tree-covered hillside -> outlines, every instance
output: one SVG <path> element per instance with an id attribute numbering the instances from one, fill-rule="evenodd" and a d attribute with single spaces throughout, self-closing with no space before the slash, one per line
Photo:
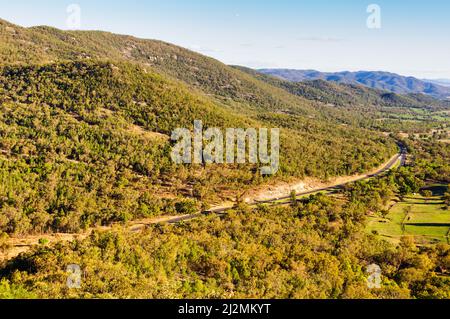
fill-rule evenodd
<path id="1" fill-rule="evenodd" d="M 312 102 L 212 59 L 167 43 L 101 32 L 80 32 L 62 31 L 48 27 L 23 28 L 0 20 L 0 56 L 2 60 L 0 69 L 1 133 L 2 208 L 3 216 L 1 230 L 13 234 L 47 231 L 74 231 L 94 225 L 164 214 L 174 214 L 187 211 L 178 202 L 195 200 L 192 212 L 216 202 L 234 198 L 247 190 L 266 181 L 253 165 L 225 166 L 220 171 L 214 166 L 175 166 L 170 159 L 171 142 L 167 139 L 173 130 L 180 127 L 191 128 L 195 119 L 203 120 L 205 127 L 281 127 L 281 168 L 275 179 L 310 176 L 320 178 L 364 172 L 381 164 L 397 150 L 394 141 L 379 134 L 343 125 L 331 113 Z"/>
<path id="2" fill-rule="evenodd" d="M 410 298 L 450 298 L 450 246 L 445 244 L 417 247 L 412 238 L 404 237 L 398 246 L 380 240 L 377 235 L 366 233 L 365 226 L 368 212 L 381 213 L 396 191 L 406 195 L 418 190 L 421 181 L 415 176 L 415 172 L 434 171 L 429 162 L 421 167 L 403 168 L 382 178 L 353 184 L 337 195 L 319 194 L 299 199 L 286 207 L 270 207 L 263 205 L 252 209 L 242 204 L 223 216 L 210 215 L 185 223 L 152 226 L 142 232 L 132 233 L 116 229 L 105 232 L 94 232 L 86 239 L 52 245 L 43 244 L 1 266 L 0 273 L 4 280 L 0 287 L 0 293 L 33 298 L 285 298 L 332 298 L 336 299 L 357 298 L 405 299 Z M 66 284 L 67 278 L 66 267 L 71 264 L 78 264 L 83 273 L 81 289 L 69 289 Z M 377 264 L 381 268 L 380 288 L 367 289 L 368 265 Z"/>
<path id="3" fill-rule="evenodd" d="M 270 69 L 263 69 L 259 72 L 294 82 L 317 80 L 333 81 L 332 82 L 348 84 L 355 84 L 400 94 L 423 94 L 444 100 L 450 98 L 450 88 L 431 81 L 422 80 L 412 77 L 403 76 L 388 72 L 376 71 L 340 72 L 330 73 L 311 70 Z"/>
<path id="4" fill-rule="evenodd" d="M 275 178 L 313 176 L 320 178 L 366 171 L 380 164 L 396 151 L 394 144 L 377 135 L 367 138 L 363 131 L 336 126 L 328 126 L 316 120 L 270 113 L 243 115 L 199 93 L 192 92 L 182 83 L 173 81 L 137 65 L 108 62 L 69 62 L 32 66 L 5 66 L 0 69 L 0 91 L 1 111 L 0 115 L 1 151 L 0 161 L 2 206 L 2 231 L 18 234 L 46 231 L 74 231 L 95 225 L 165 214 L 177 213 L 174 205 L 185 198 L 194 198 L 206 205 L 237 194 L 236 189 L 241 191 L 264 182 L 258 171 L 251 165 L 229 166 L 219 172 L 214 165 L 204 167 L 177 166 L 171 161 L 169 136 L 174 129 L 180 127 L 191 128 L 195 119 L 201 119 L 206 127 L 282 127 L 281 172 Z M 336 143 L 341 146 L 339 150 L 332 146 Z"/>
<path id="5" fill-rule="evenodd" d="M 182 81 L 193 87 L 199 88 L 206 94 L 214 96 L 232 104 L 238 102 L 257 108 L 307 113 L 311 116 L 315 114 L 314 106 L 308 101 L 291 95 L 278 88 L 266 84 L 244 73 L 229 67 L 218 61 L 177 46 L 160 41 L 139 39 L 134 37 L 95 31 L 63 31 L 48 27 L 23 28 L 0 20 L 0 56 L 3 63 L 8 64 L 48 63 L 71 60 L 106 59 L 133 62 L 152 68 L 157 72 Z"/>
<path id="6" fill-rule="evenodd" d="M 238 69 L 260 80 L 282 89 L 292 94 L 320 104 L 322 110 L 334 118 L 345 123 L 372 129 L 393 132 L 424 132 L 434 127 L 447 126 L 450 122 L 450 100 L 438 100 L 430 96 L 422 94 L 411 94 L 403 95 L 353 84 L 336 83 L 331 81 L 317 80 L 298 82 L 292 82 L 258 72 L 248 68 L 234 66 Z"/>
<path id="7" fill-rule="evenodd" d="M 0 298 L 449 298 L 449 248 L 446 244 L 418 248 L 410 238 L 404 238 L 399 245 L 393 245 L 366 231 L 366 216 L 381 214 L 397 193 L 402 196 L 418 191 L 427 178 L 448 182 L 448 149 L 445 125 L 448 115 L 446 106 L 422 97 L 402 96 L 355 86 L 341 86 L 319 81 L 305 84 L 296 84 L 257 74 L 250 70 L 230 67 L 213 59 L 167 43 L 102 32 L 74 32 L 45 27 L 23 28 L 0 20 Z M 256 164 L 231 164 L 175 165 L 170 155 L 173 144 L 169 137 L 175 128 L 193 129 L 193 120 L 201 120 L 205 128 L 281 128 L 280 169 L 275 176 L 262 176 Z M 295 182 L 326 183 L 333 177 L 367 173 L 387 161 L 398 152 L 397 141 L 403 137 L 412 154 L 409 165 L 380 177 L 341 187 L 336 194 L 316 194 L 310 197 L 294 198 L 286 205 L 247 205 L 243 200 L 247 193 Z M 427 120 L 417 130 L 440 127 L 431 133 L 428 141 L 392 134 L 406 128 L 413 134 L 418 124 L 409 118 L 418 112 Z M 367 290 L 367 265 L 377 263 L 383 270 L 382 289 Z M 84 273 L 81 288 L 73 290 L 67 286 L 67 265 L 78 264 Z M 201 211 L 232 201 L 235 207 L 220 214 L 197 214 Z M 164 225 L 162 216 L 183 216 L 183 222 Z M 17 254 L 9 254 L 12 248 L 20 248 L 28 238 L 33 243 Z M 396 116 L 386 123 L 376 124 L 381 119 Z M 185 214 L 195 218 L 185 222 Z"/>

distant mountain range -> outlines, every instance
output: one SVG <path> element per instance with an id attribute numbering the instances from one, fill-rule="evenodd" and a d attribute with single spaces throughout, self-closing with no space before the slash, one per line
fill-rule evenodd
<path id="1" fill-rule="evenodd" d="M 439 85 L 441 86 L 450 87 L 450 79 L 431 79 L 433 80 L 428 79 L 424 79 L 423 81 Z"/>
<path id="2" fill-rule="evenodd" d="M 360 84 L 372 88 L 384 90 L 400 94 L 420 93 L 432 96 L 441 99 L 450 99 L 450 81 L 446 80 L 422 80 L 412 77 L 407 77 L 392 73 L 386 72 L 370 71 L 348 72 L 348 71 L 333 73 L 328 73 L 311 70 L 275 69 L 260 69 L 259 72 L 293 82 L 301 82 L 315 80 L 323 80 L 346 84 Z"/>

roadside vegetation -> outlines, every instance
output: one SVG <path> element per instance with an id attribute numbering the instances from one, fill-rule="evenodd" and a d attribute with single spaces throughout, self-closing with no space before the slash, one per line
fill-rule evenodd
<path id="1" fill-rule="evenodd" d="M 38 244 L 17 256 L 0 261 L 0 298 L 450 298 L 450 247 L 444 237 L 450 200 L 450 145 L 448 141 L 448 104 L 423 96 L 401 96 L 357 87 L 335 86 L 320 82 L 295 85 L 261 77 L 247 70 L 230 67 L 214 60 L 164 42 L 144 40 L 101 32 L 66 32 L 47 27 L 24 28 L 0 21 L 0 256 L 11 250 L 11 239 L 37 237 Z M 261 177 L 257 165 L 176 165 L 170 159 L 171 143 L 168 138 L 174 128 L 192 127 L 194 119 L 201 119 L 206 127 L 281 127 L 281 165 L 278 175 Z M 333 192 L 297 198 L 293 195 L 289 205 L 248 207 L 240 200 L 248 190 L 271 183 L 303 180 L 306 176 L 325 182 L 333 177 L 368 173 L 398 152 L 399 141 L 408 147 L 408 163 L 380 177 L 350 184 Z M 225 201 L 234 201 L 237 205 L 225 214 L 213 214 L 177 224 L 159 224 L 131 229 L 123 227 L 127 222 L 164 216 L 193 214 Z M 375 263 L 382 268 L 382 289 L 367 289 L 367 266 Z M 67 265 L 78 264 L 83 272 L 81 289 L 68 289 L 67 284 Z M 45 235 L 69 235 L 69 240 L 51 243 Z M 430 186 L 443 185 L 438 193 Z M 387 222 L 374 225 L 374 220 Z"/>
<path id="2" fill-rule="evenodd" d="M 426 160 L 436 149 L 425 149 L 422 141 L 405 141 L 420 165 L 408 164 L 381 177 L 348 185 L 337 194 L 318 194 L 303 198 L 296 198 L 289 206 L 275 207 L 260 205 L 256 208 L 241 205 L 221 216 L 211 215 L 184 223 L 150 226 L 141 233 L 126 232 L 119 228 L 109 231 L 95 231 L 87 239 L 51 245 L 42 244 L 31 251 L 4 263 L 0 270 L 9 294 L 24 291 L 43 298 L 61 297 L 68 298 L 316 298 L 450 298 L 450 246 L 444 242 L 427 245 L 406 233 L 400 234 L 395 244 L 366 226 L 374 214 L 387 215 L 386 206 L 398 196 L 408 200 L 421 190 L 428 200 L 431 190 L 424 187 L 428 178 L 448 170 L 448 164 L 437 157 L 433 162 L 442 165 L 434 165 Z M 68 264 L 78 264 L 84 270 L 83 283 L 81 290 L 68 289 L 66 285 L 67 274 L 65 270 Z M 367 289 L 367 266 L 374 263 L 382 267 L 382 289 Z M 447 214 L 443 211 L 439 215 L 430 207 L 427 212 L 416 213 L 415 219 L 429 213 L 426 221 L 445 222 Z M 449 149 L 441 150 L 445 157 Z M 448 189 L 443 195 L 448 197 Z M 448 174 L 441 181 L 448 179 Z"/>
<path id="3" fill-rule="evenodd" d="M 423 134 L 419 137 L 413 136 L 406 142 L 410 151 L 410 165 L 403 169 L 413 174 L 415 182 L 410 185 L 405 184 L 399 189 L 394 191 L 395 197 L 389 202 L 385 203 L 387 208 L 380 213 L 372 215 L 369 222 L 369 230 L 397 244 L 402 236 L 412 236 L 416 242 L 425 245 L 440 242 L 449 243 L 450 225 L 450 207 L 449 203 L 450 181 L 450 168 L 448 159 L 450 158 L 450 145 L 440 142 L 441 134 Z"/>
<path id="4" fill-rule="evenodd" d="M 300 201 L 295 207 L 249 209 L 241 207 L 223 217 L 210 216 L 184 224 L 154 226 L 139 234 L 115 232 L 96 232 L 85 240 L 48 247 L 44 245 L 7 263 L 0 272 L 8 283 L 8 290 L 27 291 L 32 295 L 47 298 L 289 298 L 449 298 L 450 279 L 448 275 L 450 252 L 450 246 L 441 244 L 425 248 L 418 248 L 410 237 L 403 237 L 397 247 L 363 231 L 366 207 L 354 201 L 338 202 L 327 196 L 317 195 Z M 380 265 L 383 271 L 383 288 L 370 290 L 367 286 L 365 268 L 372 263 Z M 84 272 L 82 289 L 67 289 L 66 266 L 74 263 L 80 265 Z"/>
<path id="5" fill-rule="evenodd" d="M 171 144 L 169 138 L 173 129 L 180 127 L 191 128 L 195 119 L 202 119 L 206 127 L 282 127 L 281 169 L 272 179 L 312 176 L 320 178 L 364 172 L 381 164 L 395 152 L 395 144 L 388 138 L 376 134 L 369 137 L 365 131 L 357 129 L 346 129 L 313 120 L 309 121 L 275 116 L 260 118 L 238 114 L 198 94 L 190 93 L 187 87 L 132 64 L 104 62 L 71 62 L 41 66 L 14 67 L 6 66 L 0 69 L 0 182 L 0 230 L 11 235 L 36 234 L 50 232 L 78 232 L 89 227 L 161 215 L 186 214 L 184 206 L 194 201 L 197 208 L 190 211 L 196 212 L 212 203 L 235 198 L 240 192 L 266 182 L 254 165 L 229 165 L 218 171 L 214 165 L 203 166 L 177 166 L 170 159 Z"/>

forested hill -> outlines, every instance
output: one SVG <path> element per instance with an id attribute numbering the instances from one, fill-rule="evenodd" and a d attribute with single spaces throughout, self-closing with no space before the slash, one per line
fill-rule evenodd
<path id="1" fill-rule="evenodd" d="M 419 93 L 429 95 L 436 98 L 445 99 L 450 99 L 450 88 L 438 84 L 417 79 L 418 78 L 402 76 L 394 73 L 373 71 L 345 72 L 328 73 L 311 70 L 272 69 L 260 69 L 261 73 L 278 77 L 293 82 L 298 82 L 316 80 L 322 80 L 347 84 L 357 84 L 372 88 L 384 90 L 400 94 L 415 94 Z"/>
<path id="2" fill-rule="evenodd" d="M 48 27 L 23 28 L 0 20 L 0 258 L 0 294 L 0 298 L 364 298 L 448 298 L 448 258 L 450 251 L 446 245 L 419 251 L 410 239 L 402 240 L 397 248 L 364 231 L 367 214 L 382 214 L 397 192 L 403 197 L 420 191 L 421 180 L 448 174 L 448 150 L 436 140 L 426 151 L 424 144 L 407 144 L 418 165 L 401 168 L 384 177 L 349 185 L 334 195 L 319 194 L 294 200 L 286 207 L 259 205 L 254 209 L 242 202 L 248 192 L 259 188 L 271 192 L 273 185 L 304 182 L 313 185 L 329 182 L 332 177 L 371 172 L 399 151 L 393 133 L 405 122 L 417 129 L 419 121 L 397 119 L 384 125 L 384 118 L 407 112 L 428 116 L 429 112 L 446 112 L 446 108 L 408 105 L 418 100 L 395 95 L 384 97 L 366 88 L 335 86 L 316 81 L 304 87 L 222 64 L 218 61 L 167 43 L 102 32 L 67 32 Z M 215 165 L 176 165 L 169 156 L 173 145 L 169 135 L 176 128 L 192 128 L 195 119 L 204 121 L 204 128 L 280 128 L 280 169 L 275 176 L 261 176 L 258 165 L 243 164 Z M 193 214 L 232 201 L 236 206 L 224 216 L 205 214 L 194 220 L 177 224 L 160 223 L 163 217 Z M 383 289 L 367 290 L 366 267 L 374 262 L 383 269 Z M 84 274 L 81 289 L 67 289 L 67 266 L 74 264 L 79 265 Z M 11 259 L 11 250 L 24 249 L 23 238 L 39 244 Z"/>
<path id="3" fill-rule="evenodd" d="M 307 100 L 292 96 L 280 89 L 259 81 L 248 75 L 225 65 L 216 60 L 193 52 L 183 48 L 160 41 L 139 39 L 131 36 L 119 35 L 96 31 L 63 31 L 48 27 L 23 28 L 0 20 L 0 59 L 6 64 L 48 63 L 62 61 L 95 59 L 134 62 L 153 69 L 154 71 L 184 82 L 191 86 L 201 89 L 204 93 L 221 99 L 225 101 L 241 102 L 256 108 L 287 110 L 312 115 L 316 112 L 314 104 Z"/>
<path id="4" fill-rule="evenodd" d="M 300 81 L 293 81 L 285 80 L 280 77 L 239 66 L 234 67 L 263 81 L 284 89 L 295 95 L 301 96 L 309 100 L 318 101 L 335 106 L 345 107 L 349 106 L 354 107 L 356 111 L 359 107 L 367 106 L 374 109 L 386 107 L 397 107 L 406 109 L 411 108 L 419 108 L 433 110 L 444 110 L 450 108 L 450 101 L 436 99 L 430 96 L 419 94 L 409 94 L 403 95 L 382 90 L 372 88 L 357 84 L 333 82 L 321 79 Z"/>
<path id="5" fill-rule="evenodd" d="M 175 165 L 170 158 L 171 143 L 168 136 L 175 127 L 192 127 L 193 119 L 201 119 L 207 127 L 281 127 L 281 164 L 279 174 L 270 179 L 312 176 L 321 178 L 367 171 L 383 162 L 397 151 L 394 142 L 378 134 L 302 116 L 271 112 L 257 112 L 245 104 L 239 104 L 241 112 L 179 81 L 157 73 L 150 67 L 118 61 L 96 61 L 91 59 L 82 61 L 21 65 L 5 65 L 0 67 L 0 206 L 3 213 L 0 222 L 0 231 L 16 235 L 47 232 L 75 232 L 88 227 L 166 214 L 189 214 L 213 203 L 236 198 L 241 192 L 266 182 L 254 165 L 223 166 L 219 171 L 214 164 L 203 167 Z"/>
<path id="6" fill-rule="evenodd" d="M 191 51 L 164 42 L 95 31 L 62 31 L 46 26 L 25 28 L 0 20 L 0 56 L 3 66 L 0 73 L 0 99 L 2 103 L 2 169 L 4 178 L 10 178 L 12 171 L 17 183 L 4 183 L 5 198 L 15 212 L 3 228 L 9 232 L 29 232 L 15 228 L 22 223 L 12 222 L 23 217 L 25 209 L 51 216 L 43 228 L 54 230 L 72 230 L 98 222 L 105 223 L 142 217 L 176 210 L 168 207 L 180 200 L 191 198 L 206 205 L 236 196 L 236 189 L 242 191 L 265 182 L 253 166 L 229 167 L 219 171 L 213 167 L 174 167 L 169 158 L 170 143 L 166 138 L 175 127 L 191 127 L 193 119 L 203 119 L 205 126 L 234 127 L 278 127 L 282 129 L 281 168 L 275 179 L 308 176 L 320 178 L 364 172 L 380 164 L 396 152 L 395 141 L 376 132 L 370 132 L 353 125 L 351 112 L 345 115 L 320 100 L 295 94 L 285 88 Z M 23 187 L 43 200 L 31 203 L 14 187 L 23 180 Z M 94 204 L 87 220 L 83 208 L 88 197 Z M 146 209 L 131 205 L 143 195 Z M 169 198 L 174 202 L 162 202 L 144 194 L 157 194 L 157 198 Z M 55 187 L 46 189 L 49 177 L 54 179 Z M 111 191 L 91 192 L 104 186 Z M 83 175 L 74 179 L 73 172 Z M 97 169 L 104 173 L 92 175 Z M 155 141 L 154 136 L 166 137 Z M 61 186 L 65 191 L 57 191 Z"/>
<path id="7" fill-rule="evenodd" d="M 264 74 L 252 69 L 239 66 L 233 67 L 271 85 L 282 89 L 292 94 L 320 104 L 322 110 L 327 112 L 344 123 L 378 130 L 399 132 L 400 131 L 409 131 L 422 132 L 437 126 L 447 126 L 450 121 L 450 100 L 440 100 L 424 94 L 412 94 L 403 95 L 382 90 L 374 89 L 357 84 L 346 84 L 322 80 L 295 82 L 284 80 L 278 77 Z"/>
<path id="8" fill-rule="evenodd" d="M 440 104 L 429 97 L 424 103 L 425 97 L 402 97 L 398 95 L 387 95 L 374 98 L 373 92 L 367 93 L 363 87 L 357 86 L 353 88 L 339 89 L 318 83 L 307 85 L 289 83 L 279 84 L 256 77 L 245 70 L 229 67 L 218 61 L 183 48 L 157 40 L 144 40 L 129 36 L 97 31 L 63 31 L 46 26 L 25 28 L 0 20 L 0 59 L 5 64 L 28 64 L 60 62 L 78 60 L 107 60 L 137 63 L 146 68 L 150 68 L 155 72 L 186 84 L 240 112 L 244 108 L 245 113 L 252 111 L 267 111 L 300 115 L 317 118 L 329 122 L 330 118 L 336 122 L 349 124 L 354 123 L 354 117 L 361 116 L 366 117 L 367 113 L 355 108 L 356 113 L 343 116 L 342 111 L 337 111 L 329 105 L 339 104 L 343 95 L 347 105 L 355 106 L 360 105 L 370 106 L 381 101 L 390 105 L 414 107 L 418 106 Z M 372 118 L 378 118 L 375 114 Z"/>

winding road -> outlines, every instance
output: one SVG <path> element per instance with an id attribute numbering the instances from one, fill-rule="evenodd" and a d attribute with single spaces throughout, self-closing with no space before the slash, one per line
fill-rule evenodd
<path id="1" fill-rule="evenodd" d="M 34 246 L 39 244 L 42 239 L 45 239 L 48 243 L 52 243 L 64 241 L 71 241 L 75 239 L 82 239 L 88 237 L 90 232 L 96 230 L 112 230 L 114 226 L 109 227 L 103 227 L 92 229 L 82 234 L 52 234 L 39 236 L 30 236 L 22 238 L 11 238 L 8 242 L 11 248 L 4 252 L 0 252 L 0 260 L 9 260 L 29 250 Z M 234 205 L 230 205 L 212 209 L 195 214 L 189 215 L 170 217 L 160 217 L 160 218 L 137 221 L 131 223 L 125 227 L 131 232 L 139 232 L 151 225 L 166 223 L 174 224 L 191 220 L 207 215 L 216 214 L 221 215 L 234 208 Z M 400 152 L 376 172 L 353 179 L 344 183 L 332 185 L 325 187 L 313 189 L 307 191 L 296 193 L 298 197 L 325 191 L 330 191 L 344 187 L 344 186 L 358 181 L 367 180 L 382 175 L 399 164 L 402 166 L 405 165 L 407 153 L 406 149 L 403 145 L 399 144 Z M 280 201 L 291 199 L 291 195 L 287 195 L 262 201 L 254 201 L 250 206 L 255 206 L 259 204 L 276 204 L 283 205 L 290 202 L 280 203 Z"/>
<path id="2" fill-rule="evenodd" d="M 345 183 L 338 184 L 325 187 L 312 189 L 307 191 L 296 193 L 298 197 L 310 195 L 320 192 L 326 191 L 330 191 L 341 188 L 349 184 L 354 183 L 360 181 L 368 180 L 372 178 L 380 176 L 391 170 L 399 164 L 400 166 L 404 166 L 406 162 L 407 150 L 402 144 L 399 144 L 400 152 L 395 156 L 381 168 L 377 171 L 371 174 L 363 176 L 359 178 L 354 179 Z M 176 217 L 165 222 L 172 223 L 177 223 L 194 219 L 200 217 L 204 215 L 215 214 L 221 214 L 225 213 L 229 210 L 233 209 L 234 206 L 228 206 L 208 210 L 201 213 L 186 216 Z M 280 201 L 290 199 L 292 195 L 287 195 L 282 197 L 278 197 L 262 201 L 256 201 L 250 205 L 265 204 L 274 204 Z"/>

